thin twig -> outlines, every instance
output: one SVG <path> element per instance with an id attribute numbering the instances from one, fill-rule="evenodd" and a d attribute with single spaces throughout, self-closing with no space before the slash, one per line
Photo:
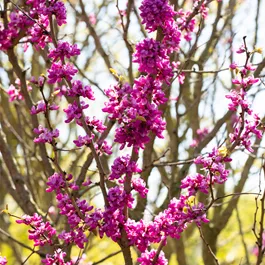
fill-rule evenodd
<path id="1" fill-rule="evenodd" d="M 214 259 L 215 263 L 218 265 L 219 265 L 219 264 L 218 260 L 216 256 L 213 252 L 210 246 L 207 242 L 203 235 L 201 228 L 202 227 L 197 226 L 199 230 L 200 234 L 200 236 L 205 244 L 208 250 Z"/>
<path id="2" fill-rule="evenodd" d="M 123 251 L 119 250 L 115 252 L 110 254 L 107 256 L 98 261 L 92 263 L 92 265 L 96 265 L 101 263 L 110 258 L 117 255 L 118 254 L 122 252 Z"/>

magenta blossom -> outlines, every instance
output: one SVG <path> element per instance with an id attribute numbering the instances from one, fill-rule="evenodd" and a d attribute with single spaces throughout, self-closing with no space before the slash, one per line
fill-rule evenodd
<path id="1" fill-rule="evenodd" d="M 93 139 L 95 135 L 93 134 L 90 135 L 92 136 L 87 135 L 83 136 L 78 136 L 78 139 L 73 141 L 77 147 L 81 147 L 85 145 L 88 146 L 89 146 Z"/>
<path id="2" fill-rule="evenodd" d="M 146 184 L 144 180 L 140 178 L 133 178 L 132 181 L 132 185 L 133 189 L 139 193 L 142 198 L 145 198 L 147 196 L 148 190 L 146 187 Z"/>
<path id="3" fill-rule="evenodd" d="M 165 81 L 169 84 L 172 77 L 173 77 L 172 68 L 170 64 L 169 58 L 167 54 L 167 51 L 164 46 L 159 42 L 153 39 L 146 39 L 136 45 L 136 52 L 134 55 L 134 62 L 139 63 L 139 68 L 138 68 L 140 72 L 144 72 L 150 74 L 157 75 L 158 79 Z"/>
<path id="4" fill-rule="evenodd" d="M 7 264 L 7 260 L 6 257 L 2 256 L 0 256 L 0 265 L 6 265 Z"/>
<path id="5" fill-rule="evenodd" d="M 34 139 L 34 142 L 37 143 L 52 143 L 53 139 L 59 137 L 59 130 L 57 129 L 51 131 L 46 128 L 45 128 L 41 125 L 40 124 L 38 128 L 34 128 L 33 132 L 39 135 L 39 136 Z"/>
<path id="6" fill-rule="evenodd" d="M 154 263 L 153 261 L 156 255 L 156 250 L 152 249 L 151 251 L 146 251 L 143 253 L 141 255 L 137 260 L 138 261 L 140 265 L 167 265 L 168 263 L 167 259 L 166 259 L 163 251 L 161 251 L 158 257 L 156 262 Z"/>
<path id="7" fill-rule="evenodd" d="M 63 65 L 61 61 L 57 62 L 54 62 L 51 67 L 52 68 L 48 69 L 48 83 L 53 84 L 57 82 L 61 82 L 63 80 L 61 79 L 66 79 L 67 81 L 71 81 L 73 77 L 78 71 L 73 65 L 69 63 L 64 64 Z"/>
<path id="8" fill-rule="evenodd" d="M 42 263 L 46 265 L 52 265 L 56 264 L 61 265 L 71 265 L 75 264 L 71 261 L 65 262 L 66 253 L 64 252 L 59 248 L 55 250 L 53 255 L 47 254 L 45 259 L 42 259 Z"/>
<path id="9" fill-rule="evenodd" d="M 72 86 L 70 90 L 68 90 L 68 96 L 72 97 L 76 97 L 81 96 L 88 99 L 93 100 L 95 99 L 94 96 L 92 89 L 90 86 L 84 86 L 80 80 L 75 80 L 74 82 L 73 80 Z"/>
<path id="10" fill-rule="evenodd" d="M 53 228 L 49 222 L 43 222 L 42 217 L 35 213 L 33 216 L 26 215 L 22 216 L 22 219 L 16 220 L 16 223 L 21 224 L 30 225 L 32 229 L 28 230 L 29 234 L 29 239 L 34 241 L 34 246 L 43 246 L 46 244 L 52 245 L 53 243 L 52 237 L 56 234 L 56 230 Z"/>
<path id="11" fill-rule="evenodd" d="M 69 104 L 67 108 L 63 110 L 66 114 L 67 116 L 67 120 L 66 118 L 65 123 L 70 123 L 72 120 L 77 119 L 77 120 L 81 119 L 82 115 L 82 111 L 90 106 L 83 101 L 80 102 L 80 106 L 78 105 L 76 101 L 75 101 L 71 104 Z"/>
<path id="12" fill-rule="evenodd" d="M 52 49 L 49 50 L 49 52 L 48 57 L 52 59 L 53 61 L 57 61 L 59 59 L 63 62 L 65 58 L 69 58 L 68 59 L 73 56 L 79 55 L 80 54 L 80 50 L 77 46 L 76 44 L 72 45 L 67 42 L 65 42 L 59 41 L 56 48 Z"/>
<path id="13" fill-rule="evenodd" d="M 37 114 L 41 112 L 46 112 L 47 108 L 47 106 L 45 102 L 43 101 L 45 100 L 40 100 L 42 101 L 37 102 L 36 106 L 32 106 L 30 114 L 31 113 L 32 115 Z M 48 105 L 48 109 L 51 110 L 58 110 L 59 108 L 59 106 L 54 104 L 50 105 L 51 104 L 47 103 Z"/>
<path id="14" fill-rule="evenodd" d="M 139 8 L 141 12 L 140 14 L 143 20 L 142 19 L 142 24 L 145 24 L 146 28 L 149 32 L 155 31 L 159 27 L 163 28 L 165 25 L 166 21 L 169 21 L 174 20 L 174 17 L 176 13 L 173 8 L 173 7 L 169 5 L 168 0 L 144 0 Z"/>
<path id="15" fill-rule="evenodd" d="M 111 175 L 110 173 L 109 178 L 110 180 L 121 179 L 124 175 L 128 174 L 131 175 L 134 173 L 140 173 L 141 171 L 140 167 L 139 169 L 135 161 L 131 161 L 129 155 L 127 155 L 125 156 L 119 157 L 115 159 L 113 164 L 111 168 Z"/>

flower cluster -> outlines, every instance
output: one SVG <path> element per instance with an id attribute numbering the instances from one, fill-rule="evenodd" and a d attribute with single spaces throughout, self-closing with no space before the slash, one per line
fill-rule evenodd
<path id="1" fill-rule="evenodd" d="M 207 177 L 201 174 L 197 173 L 196 175 L 189 175 L 182 180 L 181 188 L 183 189 L 186 188 L 188 189 L 188 194 L 191 195 L 195 195 L 197 192 L 198 191 L 208 194 L 209 184 L 210 186 L 210 180 L 209 176 Z"/>
<path id="2" fill-rule="evenodd" d="M 108 144 L 108 143 L 105 139 L 102 143 L 102 141 L 98 141 L 98 143 L 94 143 L 94 146 L 96 150 L 98 155 L 100 156 L 104 154 L 109 155 L 113 154 L 112 153 L 112 146 Z"/>
<path id="3" fill-rule="evenodd" d="M 205 157 L 201 156 L 197 157 L 194 161 L 195 164 L 202 166 L 202 170 L 206 173 L 203 175 L 198 173 L 194 175 L 189 175 L 181 181 L 181 189 L 187 189 L 188 196 L 195 196 L 198 191 L 203 193 L 208 194 L 210 186 L 212 186 L 216 183 L 219 184 L 223 184 L 227 179 L 229 172 L 225 167 L 225 163 L 233 161 L 228 156 L 229 153 L 225 146 L 219 149 L 213 148 L 212 152 L 211 152 Z"/>
<path id="4" fill-rule="evenodd" d="M 59 59 L 63 62 L 65 58 L 69 58 L 68 59 L 72 57 L 80 54 L 80 50 L 77 46 L 76 44 L 72 45 L 67 42 L 65 42 L 59 41 L 56 48 L 52 49 L 49 50 L 49 52 L 48 57 L 52 59 L 53 61 L 57 61 Z"/>
<path id="5" fill-rule="evenodd" d="M 203 169 L 207 174 L 207 179 L 211 185 L 215 183 L 222 184 L 226 181 L 228 176 L 229 172 L 230 171 L 225 168 L 225 163 L 231 162 L 232 160 L 229 156 L 229 151 L 226 147 L 222 147 L 218 149 L 217 148 L 213 148 L 211 152 L 205 157 L 201 156 L 199 156 L 195 159 L 194 160 L 195 164 L 200 165 L 202 165 Z"/>
<path id="6" fill-rule="evenodd" d="M 140 14 L 142 18 L 142 24 L 145 24 L 146 29 L 150 32 L 152 32 L 158 29 L 158 27 L 162 28 L 165 26 L 165 22 L 172 20 L 176 14 L 176 13 L 173 9 L 173 7 L 168 4 L 168 0 L 144 0 L 139 8 L 141 12 Z"/>
<path id="7" fill-rule="evenodd" d="M 101 238 L 105 235 L 104 234 L 108 237 L 109 237 L 115 242 L 117 242 L 120 238 L 121 240 L 121 232 L 120 228 L 125 222 L 125 217 L 123 213 L 123 209 L 118 209 L 114 210 L 113 206 L 105 209 L 102 214 L 102 219 L 100 223 L 98 223 L 99 227 L 99 234 Z"/>
<path id="8" fill-rule="evenodd" d="M 262 131 L 258 127 L 260 123 L 260 118 L 251 108 L 250 104 L 247 99 L 247 92 L 250 87 L 251 86 L 259 81 L 259 79 L 248 73 L 252 73 L 255 69 L 250 63 L 246 63 L 242 69 L 239 69 L 236 63 L 234 63 L 229 67 L 234 70 L 235 70 L 238 75 L 238 77 L 231 82 L 238 87 L 232 90 L 226 97 L 231 101 L 228 106 L 229 110 L 236 112 L 239 108 L 241 112 L 235 124 L 233 133 L 229 135 L 231 143 L 238 146 L 242 146 L 248 150 L 249 152 L 253 152 L 251 137 L 254 135 L 259 138 L 263 137 L 262 136 Z M 241 53 L 246 52 L 246 47 L 243 46 L 236 52 Z"/>
<path id="9" fill-rule="evenodd" d="M 62 240 L 67 244 L 74 244 L 80 248 L 81 249 L 85 248 L 84 247 L 84 245 L 88 240 L 86 234 L 84 233 L 85 231 L 85 227 L 83 226 L 81 227 L 71 228 L 71 230 L 69 232 L 63 231 L 58 235 L 58 238 Z M 74 220 L 74 221 L 68 218 L 69 221 L 73 223 L 79 223 L 78 220 Z"/>
<path id="10" fill-rule="evenodd" d="M 105 235 L 111 238 L 116 243 L 121 237 L 121 233 L 120 229 L 122 225 L 124 225 L 125 221 L 125 217 L 123 213 L 123 208 L 125 204 L 129 206 L 132 201 L 132 197 L 130 196 L 128 197 L 122 189 L 122 187 L 116 187 L 109 191 L 108 198 L 113 201 L 110 206 L 105 207 L 104 211 L 100 209 L 95 209 L 93 213 L 86 215 L 84 222 L 90 231 L 94 232 L 98 228 L 99 234 L 101 238 Z M 123 200 L 125 198 L 127 202 L 123 202 L 119 195 L 122 195 Z M 115 198 L 119 200 L 116 204 Z"/>
<path id="11" fill-rule="evenodd" d="M 206 1 L 195 0 L 193 6 L 193 8 L 198 10 L 198 13 L 200 13 L 204 19 L 205 18 L 209 15 L 208 14 L 209 9 L 206 5 Z"/>
<path id="12" fill-rule="evenodd" d="M 139 71 L 155 76 L 157 80 L 165 81 L 169 85 L 173 76 L 172 67 L 170 63 L 169 56 L 173 51 L 178 51 L 180 43 L 181 37 L 181 33 L 177 24 L 174 17 L 178 13 L 173 10 L 173 7 L 169 5 L 168 0 L 155 0 L 157 1 L 144 0 L 140 7 L 142 22 L 150 32 L 160 29 L 163 36 L 161 41 L 157 41 L 153 39 L 146 39 L 136 45 L 136 50 L 134 62 L 139 63 Z"/>
<path id="13" fill-rule="evenodd" d="M 57 195 L 56 196 L 57 201 L 58 205 L 57 205 L 60 210 L 60 214 L 64 215 L 66 216 L 71 230 L 69 232 L 63 231 L 58 235 L 59 239 L 64 240 L 66 244 L 75 243 L 79 248 L 83 249 L 84 245 L 87 241 L 87 237 L 85 234 L 86 228 L 83 223 L 84 216 L 88 214 L 93 208 L 93 206 L 89 206 L 86 200 L 76 199 L 73 204 L 73 200 L 67 191 L 75 191 L 80 190 L 73 180 L 73 176 L 70 174 L 64 176 L 63 174 L 59 173 L 55 173 L 49 177 L 47 184 L 50 187 L 45 190 L 49 192 L 55 191 Z"/>
<path id="14" fill-rule="evenodd" d="M 229 135 L 231 143 L 238 143 L 238 145 L 241 145 L 245 147 L 249 152 L 253 152 L 254 151 L 252 147 L 253 143 L 250 138 L 254 135 L 260 139 L 262 138 L 262 131 L 257 127 L 261 124 L 260 117 L 256 114 L 252 114 L 254 115 L 251 115 L 250 119 L 245 119 L 244 123 L 245 123 L 244 129 L 242 131 L 239 126 L 241 126 L 242 122 L 241 118 L 239 118 L 239 122 L 234 130 L 234 132 Z"/>
<path id="15" fill-rule="evenodd" d="M 161 113 L 158 109 L 157 105 L 149 102 L 148 97 L 152 97 L 152 88 L 147 86 L 151 86 L 150 77 L 140 77 L 139 79 L 132 88 L 127 84 L 115 86 L 106 90 L 106 93 L 109 98 L 109 102 L 105 103 L 105 108 L 102 110 L 109 113 L 109 119 L 116 119 L 121 126 L 116 129 L 115 141 L 121 144 L 120 149 L 123 149 L 126 145 L 134 147 L 136 151 L 139 147 L 143 149 L 145 144 L 149 141 L 149 134 L 151 131 L 156 134 L 156 137 L 163 138 L 162 132 L 165 130 L 165 122 L 162 120 Z M 154 97 L 157 96 L 156 101 L 157 103 L 164 102 L 164 94 L 161 90 L 154 93 Z"/>
<path id="16" fill-rule="evenodd" d="M 81 96 L 86 97 L 90 99 L 94 99 L 91 87 L 87 86 L 83 87 L 82 82 L 78 80 L 70 83 L 73 77 L 78 71 L 71 63 L 67 62 L 65 63 L 66 58 L 70 59 L 72 57 L 80 54 L 80 50 L 76 44 L 72 45 L 66 42 L 59 41 L 55 48 L 50 50 L 48 56 L 53 61 L 51 66 L 48 70 L 48 83 L 53 84 L 60 82 L 64 79 L 71 85 L 71 89 L 67 90 L 65 95 L 72 97 Z"/>
<path id="17" fill-rule="evenodd" d="M 2 256 L 0 256 L 0 265 L 6 265 L 7 264 L 7 260 L 6 257 Z"/>
<path id="18" fill-rule="evenodd" d="M 196 205 L 194 196 L 186 196 L 182 195 L 179 199 L 173 198 L 170 202 L 167 209 L 160 213 L 155 217 L 153 221 L 146 223 L 142 220 L 137 222 L 129 218 L 125 224 L 125 229 L 129 240 L 131 245 L 136 245 L 139 250 L 143 253 L 152 243 L 158 243 L 165 239 L 168 235 L 173 238 L 179 238 L 181 233 L 187 228 L 187 224 L 193 222 L 200 226 L 202 222 L 208 223 L 205 212 L 205 206 L 199 202 Z"/>
<path id="19" fill-rule="evenodd" d="M 196 132 L 196 134 L 195 139 L 193 139 L 191 144 L 189 145 L 192 147 L 197 147 L 198 145 L 205 137 L 209 132 L 209 129 L 208 128 L 204 128 L 202 129 L 198 129 Z"/>
<path id="20" fill-rule="evenodd" d="M 133 199 L 131 194 L 127 194 L 124 189 L 123 186 L 116 186 L 114 187 L 109 189 L 108 194 L 108 198 L 109 206 L 113 208 L 114 209 L 119 209 L 119 208 L 123 209 L 126 204 L 129 208 L 132 208 Z"/>
<path id="21" fill-rule="evenodd" d="M 158 257 L 156 263 L 153 263 L 153 261 L 156 255 L 156 251 L 153 249 L 150 251 L 146 251 L 143 253 L 141 255 L 137 260 L 141 265 L 167 265 L 168 263 L 167 259 L 166 259 L 163 251 L 162 250 Z"/>
<path id="22" fill-rule="evenodd" d="M 54 0 L 49 1 L 41 0 L 35 1 L 27 0 L 25 4 L 29 7 L 29 11 L 26 15 L 21 9 L 16 9 L 11 12 L 9 16 L 9 21 L 5 27 L 1 22 L 0 27 L 0 50 L 5 51 L 9 48 L 16 45 L 23 37 L 25 41 L 24 49 L 26 50 L 28 46 L 27 42 L 34 43 L 36 48 L 44 48 L 46 44 L 52 41 L 50 34 L 49 17 L 54 16 L 56 19 L 58 25 L 60 26 L 66 23 L 66 9 L 64 3 L 60 1 Z"/>
<path id="23" fill-rule="evenodd" d="M 30 27 L 35 23 L 32 21 L 27 17 L 20 11 L 19 10 L 15 10 L 9 14 L 11 15 L 9 16 L 10 20 L 6 28 L 1 22 L 0 27 L 0 50 L 5 51 L 13 45 L 14 45 L 18 38 L 20 38 L 19 33 L 20 30 L 24 30 Z"/>
<path id="24" fill-rule="evenodd" d="M 29 239 L 34 241 L 34 246 L 43 246 L 46 244 L 52 245 L 53 243 L 52 237 L 56 234 L 56 231 L 47 220 L 45 223 L 42 218 L 42 217 L 35 213 L 33 216 L 26 215 L 22 216 L 22 218 L 18 220 L 16 220 L 16 223 L 20 224 L 24 224 L 31 227 L 33 229 L 28 230 L 29 235 Z"/>
<path id="25" fill-rule="evenodd" d="M 55 104 L 47 104 L 43 101 L 45 100 L 42 100 L 38 102 L 37 103 L 35 106 L 32 106 L 30 114 L 31 113 L 32 115 L 37 114 L 43 112 L 44 114 L 47 110 L 47 106 L 49 110 L 58 110 L 59 108 L 59 106 Z"/>
<path id="26" fill-rule="evenodd" d="M 89 146 L 93 139 L 95 135 L 93 134 L 92 133 L 90 137 L 89 135 L 81 136 L 79 135 L 77 140 L 72 141 L 74 142 L 74 143 L 77 147 L 81 147 L 85 145 L 88 146 Z"/>
<path id="27" fill-rule="evenodd" d="M 89 105 L 84 102 L 86 101 L 82 101 L 81 100 L 80 105 L 75 101 L 71 104 L 69 104 L 67 108 L 63 110 L 66 114 L 67 116 L 67 120 L 66 118 L 65 123 L 70 123 L 73 119 L 80 120 L 82 117 L 82 110 L 87 109 Z"/>
<path id="28" fill-rule="evenodd" d="M 107 126 L 103 125 L 102 121 L 98 119 L 94 116 L 92 120 L 91 118 L 87 116 L 83 119 L 85 120 L 85 124 L 88 126 L 91 131 L 95 130 L 100 133 L 103 133 L 106 129 L 106 127 Z M 76 120 L 77 124 L 81 126 L 83 126 L 81 120 Z"/>
<path id="29" fill-rule="evenodd" d="M 74 81 L 73 81 L 71 89 L 68 91 L 67 95 L 71 97 L 77 97 L 81 96 L 90 100 L 95 100 L 93 92 L 90 86 L 83 86 L 82 82 L 80 80 L 76 80 Z"/>
<path id="30" fill-rule="evenodd" d="M 38 24 L 36 23 L 31 27 L 28 30 L 28 35 L 27 39 L 29 43 L 33 43 L 35 45 L 36 49 L 40 49 L 39 48 L 43 49 L 45 48 L 47 44 L 52 42 L 52 37 L 51 39 L 50 32 L 49 19 L 47 16 L 43 16 L 41 15 L 38 20 Z M 26 51 L 28 47 L 29 46 L 24 46 L 24 50 Z M 42 25 L 41 27 L 39 26 Z"/>
<path id="31" fill-rule="evenodd" d="M 16 79 L 15 81 L 15 85 L 11 84 L 9 87 L 8 91 L 7 92 L 9 96 L 9 102 L 11 102 L 15 100 L 21 101 L 19 100 L 24 100 L 24 98 L 21 92 L 21 84 L 20 79 Z M 33 90 L 32 89 L 32 88 L 29 84 L 27 87 L 28 92 L 29 91 Z"/>
<path id="32" fill-rule="evenodd" d="M 121 230 L 120 232 L 121 225 L 125 224 L 126 219 L 124 215 L 124 207 L 132 208 L 134 200 L 131 193 L 126 192 L 123 185 L 119 185 L 113 187 L 109 189 L 107 195 L 108 205 L 105 205 L 105 210 L 96 209 L 92 214 L 86 215 L 85 222 L 90 231 L 92 231 L 98 228 L 100 237 L 103 237 L 104 234 L 109 237 L 116 242 L 121 238 Z M 118 180 L 120 184 L 124 184 L 124 175 L 130 176 L 134 173 L 139 173 L 141 170 L 137 166 L 135 162 L 130 160 L 130 156 L 128 155 L 126 156 L 118 157 L 114 162 L 112 166 L 112 172 L 109 177 L 110 180 Z M 144 181 L 135 182 L 132 188 L 134 189 L 144 196 L 147 192 Z"/>
<path id="33" fill-rule="evenodd" d="M 53 255 L 47 254 L 45 258 L 46 259 L 42 259 L 42 263 L 46 265 L 52 265 L 56 264 L 63 265 L 72 265 L 75 263 L 71 261 L 66 262 L 65 260 L 66 254 L 63 250 L 59 248 L 57 249 L 56 249 Z"/>
<path id="34" fill-rule="evenodd" d="M 11 102 L 15 100 L 23 100 L 24 98 L 22 94 L 21 93 L 20 89 L 16 89 L 16 87 L 15 86 L 11 84 L 9 87 L 8 91 L 7 92 L 9 96 L 9 102 Z"/>
<path id="35" fill-rule="evenodd" d="M 142 72 L 147 73 L 151 75 L 156 75 L 158 80 L 166 81 L 168 85 L 173 75 L 172 68 L 170 65 L 169 57 L 165 48 L 160 42 L 153 39 L 145 39 L 136 45 L 136 52 L 134 55 L 135 58 L 133 62 L 139 63 L 139 71 Z"/>
<path id="36" fill-rule="evenodd" d="M 171 53 L 175 51 L 179 51 L 180 44 L 181 40 L 181 32 L 179 29 L 177 24 L 172 20 L 170 20 L 165 22 L 165 28 L 163 29 L 164 35 L 163 41 L 162 42 L 165 46 L 167 49 L 168 53 Z"/>
<path id="37" fill-rule="evenodd" d="M 111 180 L 118 179 L 122 184 L 124 181 L 124 179 L 122 177 L 127 174 L 140 173 L 141 171 L 140 167 L 139 169 L 135 161 L 131 161 L 130 156 L 128 155 L 120 157 L 119 157 L 115 159 L 113 164 L 111 168 L 111 174 L 109 175 L 109 179 Z"/>
<path id="38" fill-rule="evenodd" d="M 38 134 L 38 138 L 37 136 L 34 140 L 35 143 L 52 143 L 53 139 L 59 137 L 59 130 L 57 129 L 50 131 L 49 129 L 45 128 L 41 125 L 40 124 L 38 128 L 34 128 L 33 131 L 34 133 Z"/>
<path id="39" fill-rule="evenodd" d="M 118 180 L 118 183 L 122 184 L 125 180 L 125 176 L 131 176 L 135 173 L 140 173 L 141 169 L 137 166 L 136 162 L 131 160 L 129 155 L 128 155 L 116 158 L 111 168 L 111 174 L 109 175 L 109 179 L 112 180 Z M 143 179 L 142 179 L 138 177 L 132 179 L 132 189 L 133 189 L 139 193 L 141 197 L 146 197 L 148 190 L 146 187 L 146 184 Z"/>
<path id="40" fill-rule="evenodd" d="M 55 0 L 51 0 L 50 2 L 49 0 L 49 4 L 46 10 L 46 15 L 50 16 L 53 15 L 55 16 L 57 23 L 60 26 L 64 24 L 66 24 L 66 9 L 64 4 L 63 3 L 63 2 Z"/>
<path id="41" fill-rule="evenodd" d="M 146 187 L 146 184 L 143 179 L 139 178 L 133 178 L 132 181 L 132 186 L 133 190 L 137 191 L 142 198 L 145 198 L 147 196 L 148 190 Z"/>
<path id="42" fill-rule="evenodd" d="M 60 82 L 64 79 L 68 80 L 66 81 L 71 81 L 73 77 L 78 71 L 72 64 L 68 63 L 64 64 L 61 61 L 53 63 L 50 69 L 48 69 L 48 83 L 53 84 L 57 83 L 55 82 Z"/>
<path id="43" fill-rule="evenodd" d="M 37 87 L 42 88 L 43 88 L 44 84 L 46 79 L 45 79 L 44 75 L 40 75 L 42 76 L 39 76 L 38 80 L 33 76 L 31 77 L 30 82 L 36 85 Z"/>

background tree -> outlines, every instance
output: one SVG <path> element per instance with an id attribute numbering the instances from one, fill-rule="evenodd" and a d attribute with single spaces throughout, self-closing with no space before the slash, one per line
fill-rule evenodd
<path id="1" fill-rule="evenodd" d="M 36 263 L 48 257 L 60 249 L 66 253 L 65 261 L 78 255 L 77 263 L 92 261 L 96 264 L 114 259 L 117 264 L 117 255 L 123 256 L 127 265 L 138 260 L 141 264 L 164 263 L 161 249 L 172 263 L 184 264 L 261 264 L 264 253 L 263 236 L 264 200 L 263 167 L 263 146 L 260 136 L 263 126 L 262 121 L 252 115 L 258 111 L 262 119 L 263 78 L 265 59 L 260 55 L 263 44 L 262 27 L 265 22 L 261 15 L 265 1 L 146 1 L 77 1 L 19 1 L 5 1 L 1 4 L 0 49 L 1 96 L 0 117 L 1 128 L 0 137 L 1 207 L 7 214 L 2 214 L 0 236 L 3 256 L 7 250 L 10 264 Z M 183 204 L 179 211 L 184 217 L 190 215 L 183 224 L 184 233 L 179 219 L 174 229 L 175 237 L 181 233 L 180 238 L 170 238 L 171 232 L 160 230 L 149 235 L 152 239 L 143 237 L 148 243 L 137 243 L 130 233 L 136 227 L 141 231 L 143 221 L 159 220 L 161 211 L 170 220 L 168 209 L 175 197 Z M 53 225 L 40 234 L 39 249 L 27 241 L 24 228 L 13 222 L 17 219 L 19 223 L 31 224 L 33 231 L 37 232 L 39 222 L 46 221 Z M 127 221 L 120 220 L 119 229 L 110 223 L 116 210 Z M 217 179 L 223 164 L 229 169 L 228 181 Z M 198 157 L 210 157 L 222 159 L 215 169 L 215 159 L 207 166 Z M 56 205 L 65 200 L 72 208 L 73 215 Z M 79 198 L 99 209 L 106 209 L 98 212 L 87 207 Z M 146 245 L 154 246 L 155 250 L 144 257 Z M 198 177 L 194 190 L 190 191 L 194 174 Z M 38 214 L 27 221 L 21 217 L 23 213 L 31 216 Z M 233 238 L 233 243 L 225 247 L 227 238 Z M 254 125 L 248 122 L 248 115 L 254 117 Z M 149 192 L 147 197 L 144 183 L 148 184 Z M 61 236 L 53 236 L 54 227 Z M 208 194 L 203 193 L 203 180 Z M 16 229 L 21 229 L 21 235 L 17 236 Z M 159 138 L 164 125 L 163 139 Z M 224 161 L 231 156 L 233 162 Z M 195 221 L 186 228 L 185 223 Z M 209 223 L 204 220 L 206 211 Z M 241 94 L 239 87 L 248 94 Z M 243 100 L 236 105 L 239 96 Z M 154 110 L 147 109 L 153 103 Z M 250 135 L 252 142 L 245 141 Z M 249 15 L 246 20 L 246 9 Z M 98 239 L 105 234 L 103 240 Z"/>

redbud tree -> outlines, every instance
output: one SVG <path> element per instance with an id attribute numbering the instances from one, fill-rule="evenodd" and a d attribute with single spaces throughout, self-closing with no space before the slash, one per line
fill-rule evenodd
<path id="1" fill-rule="evenodd" d="M 188 1 L 168 0 L 89 1 L 33 0 L 4 0 L 1 4 L 0 41 L 1 71 L 0 142 L 1 206 L 0 233 L 1 245 L 0 264 L 35 264 L 36 258 L 45 265 L 103 264 L 113 257 L 121 257 L 115 263 L 130 265 L 137 263 L 142 265 L 191 264 L 262 264 L 265 250 L 264 223 L 265 194 L 262 179 L 264 171 L 262 136 L 264 131 L 262 105 L 258 100 L 264 89 L 262 73 L 265 63 L 259 43 L 261 19 L 260 14 L 264 1 L 250 1 L 255 15 L 249 11 L 249 18 L 237 16 L 241 8 L 246 8 L 247 1 L 192 0 Z M 220 236 L 226 228 L 230 233 L 230 237 L 237 238 L 240 246 L 232 249 L 234 257 L 220 255 Z M 243 197 L 249 198 L 244 202 L 253 201 L 252 207 L 248 212 L 251 223 L 247 228 L 243 225 L 246 213 L 238 201 Z M 104 250 L 102 258 L 92 261 L 89 257 L 100 245 L 109 241 Z M 251 32 L 244 30 L 237 34 L 240 19 L 253 25 Z M 26 236 L 13 232 L 17 230 L 23 231 Z M 8 244 L 12 255 L 5 253 Z M 115 245 L 116 252 L 110 252 Z"/>

